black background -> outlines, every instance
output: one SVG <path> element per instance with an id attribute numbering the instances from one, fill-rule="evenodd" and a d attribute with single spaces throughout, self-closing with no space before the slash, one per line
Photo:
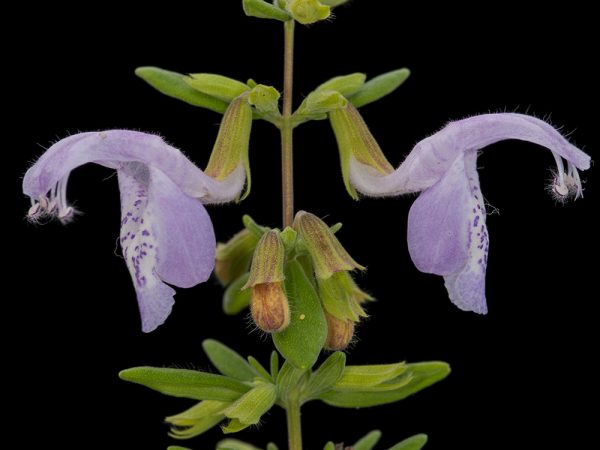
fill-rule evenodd
<path id="1" fill-rule="evenodd" d="M 20 176 L 49 143 L 76 131 L 125 128 L 159 132 L 204 167 L 218 128 L 219 116 L 160 95 L 133 75 L 136 66 L 154 65 L 182 72 L 213 72 L 281 87 L 282 49 L 280 23 L 244 18 L 239 2 L 202 2 L 200 12 L 174 2 L 131 12 L 102 3 L 62 10 L 56 6 L 17 11 L 12 17 L 19 29 L 3 39 L 9 66 L 5 91 L 9 144 L 2 151 L 10 160 L 8 223 L 16 230 L 6 235 L 10 278 L 5 282 L 4 348 L 8 391 L 20 396 L 4 408 L 12 419 L 9 433 L 24 448 L 59 445 L 63 448 L 165 449 L 169 442 L 162 418 L 190 405 L 117 380 L 119 369 L 140 365 L 210 368 L 199 344 L 209 336 L 266 362 L 272 343 L 252 330 L 246 317 L 226 317 L 221 313 L 220 288 L 214 280 L 189 290 L 178 289 L 176 308 L 166 324 L 150 335 L 141 334 L 133 286 L 116 248 L 120 210 L 116 178 L 106 169 L 90 165 L 73 172 L 68 195 L 84 214 L 66 228 L 56 222 L 39 228 L 22 219 L 29 204 L 20 192 Z M 513 141 L 491 145 L 479 160 L 482 189 L 490 204 L 501 212 L 487 217 L 492 242 L 486 288 L 490 312 L 486 317 L 460 311 L 448 301 L 442 278 L 417 272 L 406 249 L 406 217 L 413 198 L 351 201 L 342 185 L 335 142 L 326 122 L 303 125 L 296 134 L 296 207 L 345 225 L 339 236 L 357 260 L 370 268 L 359 282 L 380 300 L 369 308 L 372 317 L 359 327 L 357 344 L 347 353 L 350 364 L 438 359 L 450 362 L 454 371 L 447 380 L 403 402 L 367 410 L 338 410 L 313 402 L 302 409 L 306 449 L 319 449 L 328 440 L 352 442 L 375 427 L 384 430 L 383 447 L 421 431 L 431 435 L 427 449 L 541 448 L 551 444 L 573 448 L 593 442 L 592 418 L 581 407 L 597 402 L 596 372 L 587 364 L 597 356 L 597 322 L 592 310 L 597 299 L 597 221 L 598 194 L 595 170 L 588 173 L 584 200 L 559 206 L 544 190 L 553 161 L 549 152 L 530 144 Z M 597 156 L 597 83 L 592 61 L 597 58 L 597 46 L 592 43 L 591 11 L 578 10 L 572 2 L 554 10 L 546 5 L 529 14 L 518 3 L 444 10 L 429 3 L 414 11 L 388 6 L 394 2 L 358 0 L 339 10 L 331 22 L 298 29 L 296 101 L 330 76 L 363 70 L 371 76 L 406 65 L 413 71 L 410 80 L 394 94 L 362 111 L 391 162 L 398 164 L 415 143 L 450 120 L 488 111 L 529 111 L 571 132 L 573 141 Z M 209 208 L 220 241 L 239 230 L 244 212 L 269 226 L 280 226 L 278 135 L 269 124 L 256 123 L 251 144 L 253 192 L 243 204 Z M 263 447 L 270 439 L 285 447 L 285 422 L 282 410 L 272 410 L 259 428 L 238 435 Z M 185 446 L 210 449 L 222 436 L 217 428 Z"/>

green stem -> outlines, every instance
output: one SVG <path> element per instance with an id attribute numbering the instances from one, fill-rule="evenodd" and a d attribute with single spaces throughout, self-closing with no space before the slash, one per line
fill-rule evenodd
<path id="1" fill-rule="evenodd" d="M 282 162 L 282 195 L 283 217 L 283 227 L 291 226 L 293 221 L 294 213 L 293 169 L 293 128 L 292 119 L 293 82 L 294 42 L 294 31 L 295 23 L 293 19 L 284 23 L 284 31 L 285 35 L 284 44 L 284 80 L 283 103 L 283 110 L 281 132 Z"/>
<path id="2" fill-rule="evenodd" d="M 296 402 L 288 402 L 286 410 L 287 419 L 288 439 L 288 450 L 302 450 L 302 442 L 301 419 L 300 405 Z"/>

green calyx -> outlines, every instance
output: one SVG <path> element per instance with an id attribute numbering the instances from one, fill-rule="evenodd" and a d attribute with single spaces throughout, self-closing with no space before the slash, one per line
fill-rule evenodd
<path id="1" fill-rule="evenodd" d="M 234 99 L 229 105 L 223 116 L 217 137 L 205 173 L 217 180 L 223 180 L 241 167 L 246 173 L 246 189 L 240 200 L 244 199 L 249 195 L 251 187 L 251 177 L 248 152 L 252 125 L 252 110 L 247 99 L 247 94 L 242 94 Z"/>
<path id="2" fill-rule="evenodd" d="M 325 20 L 331 16 L 331 7 L 318 0 L 286 0 L 286 9 L 295 20 L 300 23 L 306 25 Z"/>
<path id="3" fill-rule="evenodd" d="M 279 4 L 271 4 L 264 0 L 243 0 L 242 3 L 244 11 L 247 16 L 259 18 L 276 20 L 285 22 L 292 19 L 289 13 L 282 8 L 277 5 Z"/>

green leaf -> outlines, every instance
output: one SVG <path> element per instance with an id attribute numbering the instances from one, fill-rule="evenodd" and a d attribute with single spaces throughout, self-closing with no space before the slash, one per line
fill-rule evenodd
<path id="1" fill-rule="evenodd" d="M 406 81 L 410 74 L 409 70 L 405 68 L 383 74 L 368 81 L 356 94 L 349 98 L 356 108 L 361 107 L 378 100 L 390 94 Z"/>
<path id="2" fill-rule="evenodd" d="M 184 80 L 185 75 L 154 67 L 140 67 L 136 69 L 135 74 L 161 93 L 173 98 L 176 98 L 194 106 L 198 106 L 220 113 L 224 113 L 228 107 L 228 103 L 200 92 L 189 86 Z"/>
<path id="3" fill-rule="evenodd" d="M 227 417 L 234 420 L 245 426 L 256 424 L 260 421 L 261 416 L 267 412 L 274 405 L 277 398 L 277 390 L 276 386 L 270 383 L 261 383 L 246 393 L 223 411 Z"/>
<path id="4" fill-rule="evenodd" d="M 222 306 L 225 314 L 234 315 L 239 313 L 248 307 L 251 299 L 251 290 L 242 290 L 242 288 L 246 283 L 249 277 L 249 273 L 246 273 L 237 279 L 227 287 L 224 293 Z"/>
<path id="5" fill-rule="evenodd" d="M 269 381 L 273 381 L 273 380 L 270 374 L 262 364 L 252 356 L 248 356 L 248 361 L 251 366 L 264 378 Z"/>
<path id="6" fill-rule="evenodd" d="M 287 12 L 282 9 L 270 4 L 263 0 L 243 0 L 243 8 L 246 15 L 249 16 L 264 19 L 272 19 L 285 22 L 291 19 L 291 17 Z"/>
<path id="7" fill-rule="evenodd" d="M 233 439 L 225 439 L 217 443 L 217 450 L 260 450 L 260 449 L 248 443 L 239 440 Z"/>
<path id="8" fill-rule="evenodd" d="M 178 446 L 170 446 L 166 449 L 169 450 L 190 450 L 190 449 Z"/>
<path id="9" fill-rule="evenodd" d="M 277 352 L 276 351 L 272 351 L 270 359 L 270 370 L 271 376 L 273 380 L 277 380 L 279 371 L 279 356 Z"/>
<path id="10" fill-rule="evenodd" d="M 291 363 L 301 369 L 310 369 L 316 361 L 324 344 L 327 334 L 327 325 L 319 298 L 313 286 L 298 262 L 294 260 L 288 264 L 285 272 L 286 278 L 285 285 L 291 313 L 290 324 L 283 332 L 273 333 L 273 341 L 278 351 Z"/>
<path id="11" fill-rule="evenodd" d="M 265 232 L 269 230 L 269 228 L 258 225 L 249 215 L 245 215 L 242 217 L 242 221 L 245 227 L 249 231 L 259 240 Z"/>
<path id="12" fill-rule="evenodd" d="M 418 434 L 407 439 L 393 446 L 388 450 L 420 450 L 424 447 L 428 440 L 427 435 L 423 434 Z"/>
<path id="13" fill-rule="evenodd" d="M 407 371 L 407 365 L 403 362 L 394 364 L 380 365 L 346 366 L 342 376 L 333 388 L 340 391 L 359 390 L 377 385 L 393 379 Z"/>
<path id="14" fill-rule="evenodd" d="M 184 76 L 183 80 L 192 88 L 205 94 L 229 103 L 234 99 L 238 97 L 242 94 L 249 91 L 250 87 L 244 83 L 234 79 L 216 74 L 201 73 L 197 74 L 191 74 L 188 76 Z"/>
<path id="15" fill-rule="evenodd" d="M 225 345 L 213 339 L 207 339 L 202 344 L 204 350 L 211 362 L 223 375 L 245 381 L 252 381 L 258 374 L 246 361 L 245 359 L 236 352 Z"/>
<path id="16" fill-rule="evenodd" d="M 382 433 L 378 430 L 372 431 L 356 442 L 352 448 L 354 450 L 372 450 L 381 438 Z"/>
<path id="17" fill-rule="evenodd" d="M 355 73 L 347 75 L 334 77 L 317 87 L 314 91 L 326 91 L 330 90 L 337 91 L 345 97 L 349 97 L 355 94 L 362 88 L 366 80 L 366 75 L 363 73 Z"/>
<path id="18" fill-rule="evenodd" d="M 335 448 L 336 448 L 334 443 L 330 441 L 331 442 L 327 442 L 323 450 L 335 450 Z"/>
<path id="19" fill-rule="evenodd" d="M 450 368 L 447 363 L 439 362 L 426 362 L 407 365 L 407 372 L 400 377 L 410 377 L 410 381 L 403 386 L 393 390 L 375 391 L 342 391 L 332 390 L 319 396 L 320 399 L 331 406 L 353 408 L 369 407 L 399 401 L 445 378 L 450 372 Z"/>
<path id="20" fill-rule="evenodd" d="M 315 372 L 311 376 L 306 387 L 304 396 L 308 400 L 316 397 L 322 393 L 330 390 L 335 383 L 341 378 L 344 371 L 346 357 L 343 352 L 335 352 L 327 358 Z"/>
<path id="21" fill-rule="evenodd" d="M 267 444 L 266 450 L 279 450 L 277 446 L 273 443 L 271 442 Z"/>
<path id="22" fill-rule="evenodd" d="M 234 401 L 250 389 L 248 386 L 234 379 L 219 375 L 211 374 L 193 370 L 149 367 L 137 367 L 124 370 L 119 373 L 119 377 L 124 380 L 143 385 L 166 395 L 201 400 Z"/>

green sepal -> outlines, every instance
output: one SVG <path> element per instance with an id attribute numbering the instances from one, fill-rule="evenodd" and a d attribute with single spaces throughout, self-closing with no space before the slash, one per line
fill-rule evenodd
<path id="1" fill-rule="evenodd" d="M 325 222 L 313 214 L 303 211 L 299 211 L 296 215 L 293 224 L 294 228 L 298 233 L 311 257 L 314 267 L 315 273 L 318 278 L 325 279 L 331 277 L 334 273 L 342 271 L 351 271 L 355 269 L 364 270 L 366 269 L 354 260 L 344 248 Z"/>
<path id="2" fill-rule="evenodd" d="M 273 383 L 273 379 L 271 375 L 267 370 L 257 359 L 252 356 L 248 356 L 247 360 L 250 365 L 266 380 Z"/>
<path id="3" fill-rule="evenodd" d="M 407 439 L 393 446 L 388 450 L 420 450 L 424 447 L 428 440 L 427 435 L 423 434 L 418 434 Z"/>
<path id="4" fill-rule="evenodd" d="M 168 436 L 178 439 L 189 439 L 198 436 L 212 428 L 225 419 L 225 416 L 221 413 L 230 403 L 207 400 L 201 402 L 181 413 L 173 416 L 168 417 L 164 420 L 172 426 Z"/>
<path id="5" fill-rule="evenodd" d="M 243 289 L 256 286 L 257 284 L 274 283 L 279 283 L 284 281 L 285 277 L 284 273 L 285 251 L 285 247 L 278 230 L 269 230 L 263 234 L 255 248 L 248 280 Z"/>
<path id="6" fill-rule="evenodd" d="M 362 88 L 349 99 L 357 109 L 368 104 L 376 101 L 394 92 L 399 86 L 403 84 L 410 75 L 410 69 L 403 68 L 398 70 L 392 71 L 378 76 L 366 82 Z"/>
<path id="7" fill-rule="evenodd" d="M 272 334 L 275 346 L 285 359 L 300 369 L 310 369 L 316 361 L 327 337 L 327 325 L 318 295 L 298 261 L 292 260 L 287 266 L 285 272 L 285 288 L 291 311 L 290 324 L 284 331 Z"/>
<path id="8" fill-rule="evenodd" d="M 161 93 L 168 96 L 185 102 L 191 105 L 208 109 L 218 113 L 224 113 L 228 107 L 228 103 L 198 91 L 189 86 L 184 80 L 185 75 L 155 67 L 140 67 L 135 70 L 135 74 Z"/>
<path id="9" fill-rule="evenodd" d="M 322 90 L 320 91 L 314 91 L 308 95 L 293 115 L 292 121 L 294 126 L 298 125 L 311 120 L 322 120 L 326 118 L 328 113 L 345 108 L 349 101 L 341 94 L 334 90 Z"/>
<path id="10" fill-rule="evenodd" d="M 242 288 L 246 283 L 249 277 L 249 273 L 246 273 L 230 284 L 224 292 L 222 304 L 223 310 L 227 315 L 234 315 L 239 313 L 249 306 L 251 298 L 251 290 L 242 290 Z"/>
<path id="11" fill-rule="evenodd" d="M 239 201 L 244 200 L 249 194 L 251 190 L 251 175 L 249 159 L 249 147 L 253 118 L 253 111 L 247 100 L 247 95 L 245 94 L 234 98 L 229 105 L 222 118 L 217 137 L 207 165 L 204 171 L 206 175 L 220 181 L 230 176 L 241 164 L 246 174 L 246 188 Z"/>
<path id="12" fill-rule="evenodd" d="M 196 74 L 190 74 L 184 77 L 184 82 L 188 84 L 191 88 L 210 96 L 219 99 L 228 103 L 251 89 L 248 85 L 242 82 L 222 75 L 206 73 L 200 73 Z"/>
<path id="13" fill-rule="evenodd" d="M 281 114 L 279 110 L 279 104 L 280 94 L 274 87 L 260 84 L 253 87 L 248 96 L 248 100 L 249 104 L 256 108 L 262 118 L 278 125 L 281 118 Z"/>
<path id="14" fill-rule="evenodd" d="M 211 339 L 207 339 L 202 342 L 202 346 L 210 361 L 223 375 L 237 379 L 241 381 L 251 381 L 259 375 L 253 367 L 241 356 L 235 351 L 218 341 Z"/>
<path id="15" fill-rule="evenodd" d="M 246 229 L 248 229 L 257 239 L 257 240 L 261 238 L 264 233 L 270 229 L 257 224 L 249 215 L 245 215 L 242 217 L 242 221 Z"/>
<path id="16" fill-rule="evenodd" d="M 147 367 L 137 367 L 124 370 L 119 373 L 119 377 L 124 380 L 142 385 L 166 395 L 197 400 L 214 400 L 228 402 L 236 400 L 251 388 L 247 385 L 234 379 L 219 375 L 206 373 L 194 370 Z"/>
<path id="17" fill-rule="evenodd" d="M 358 441 L 352 446 L 352 450 L 372 450 L 379 441 L 382 435 L 381 431 L 377 430 L 373 430 Z"/>
<path id="18" fill-rule="evenodd" d="M 316 398 L 321 394 L 331 389 L 338 381 L 341 378 L 344 371 L 346 357 L 343 352 L 335 352 L 328 357 L 311 376 L 304 390 L 303 397 L 305 401 Z"/>
<path id="19" fill-rule="evenodd" d="M 395 402 L 403 399 L 445 378 L 450 372 L 450 368 L 447 363 L 439 362 L 428 362 L 407 365 L 408 370 L 398 378 L 406 377 L 410 377 L 409 382 L 399 388 L 393 390 L 375 391 L 338 391 L 334 389 L 319 396 L 319 399 L 332 406 L 351 408 L 357 408 L 375 406 Z"/>
<path id="20" fill-rule="evenodd" d="M 267 412 L 274 405 L 277 398 L 277 390 L 276 386 L 270 383 L 260 383 L 242 396 L 223 411 L 226 417 L 232 419 L 231 423 L 222 430 L 227 433 L 236 432 L 251 425 L 257 424 L 260 420 L 261 416 Z"/>
<path id="21" fill-rule="evenodd" d="M 349 97 L 355 94 L 364 86 L 366 79 L 366 74 L 362 73 L 354 73 L 345 75 L 332 78 L 318 86 L 314 91 L 325 91 L 332 90 L 338 92 L 345 97 Z"/>
<path id="22" fill-rule="evenodd" d="M 291 16 L 286 11 L 263 0 L 243 0 L 243 8 L 246 15 L 249 16 L 264 19 L 272 19 L 285 22 L 291 19 Z"/>
<path id="23" fill-rule="evenodd" d="M 325 5 L 321 2 L 317 0 L 288 0 L 286 6 L 288 11 L 295 20 L 300 23 L 306 25 L 318 22 L 327 19 L 331 14 L 331 8 Z"/>
<path id="24" fill-rule="evenodd" d="M 288 226 L 281 232 L 280 236 L 283 242 L 287 254 L 290 254 L 295 248 L 296 243 L 297 239 L 297 232 L 292 228 Z"/>
<path id="25" fill-rule="evenodd" d="M 247 229 L 243 229 L 234 235 L 230 240 L 225 243 L 218 242 L 216 250 L 216 257 L 215 274 L 220 283 L 225 287 L 237 279 L 245 273 L 248 272 L 254 251 L 259 239 Z"/>

